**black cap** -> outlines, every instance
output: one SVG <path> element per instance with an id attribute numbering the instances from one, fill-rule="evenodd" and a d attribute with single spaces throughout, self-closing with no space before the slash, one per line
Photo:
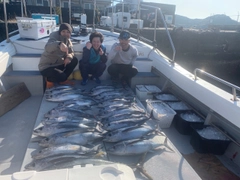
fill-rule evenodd
<path id="1" fill-rule="evenodd" d="M 60 26 L 59 30 L 59 34 L 60 34 L 62 30 L 68 30 L 71 34 L 72 32 L 72 27 L 67 23 L 62 23 Z"/>
<path id="2" fill-rule="evenodd" d="M 128 40 L 130 38 L 130 34 L 129 31 L 122 31 L 119 36 L 119 39 L 124 39 Z"/>

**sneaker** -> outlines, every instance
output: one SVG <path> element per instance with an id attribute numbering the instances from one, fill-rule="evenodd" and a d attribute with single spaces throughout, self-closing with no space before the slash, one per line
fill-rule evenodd
<path id="1" fill-rule="evenodd" d="M 83 86 L 87 84 L 88 80 L 89 79 L 83 79 L 81 83 L 82 86 L 83 84 Z"/>
<path id="2" fill-rule="evenodd" d="M 98 84 L 101 84 L 101 80 L 99 78 L 95 78 L 95 82 Z"/>
<path id="3" fill-rule="evenodd" d="M 54 87 L 54 83 L 49 81 L 46 81 L 46 88 L 48 89 Z"/>
<path id="4" fill-rule="evenodd" d="M 66 80 L 66 81 L 58 83 L 61 85 L 74 85 L 75 83 L 74 82 L 70 80 Z"/>

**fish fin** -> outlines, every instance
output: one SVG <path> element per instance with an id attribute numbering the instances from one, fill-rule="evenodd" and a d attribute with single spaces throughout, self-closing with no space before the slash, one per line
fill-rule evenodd
<path id="1" fill-rule="evenodd" d="M 168 138 L 166 137 L 164 141 L 164 146 L 166 147 L 173 152 L 175 152 L 168 144 L 167 142 Z"/>
<path id="2" fill-rule="evenodd" d="M 97 124 L 95 129 L 99 132 L 103 132 L 102 133 L 105 131 L 102 127 L 102 124 L 99 123 Z"/>
<path id="3" fill-rule="evenodd" d="M 98 153 L 93 156 L 93 158 L 105 158 L 107 155 L 107 153 L 101 150 L 98 152 Z"/>

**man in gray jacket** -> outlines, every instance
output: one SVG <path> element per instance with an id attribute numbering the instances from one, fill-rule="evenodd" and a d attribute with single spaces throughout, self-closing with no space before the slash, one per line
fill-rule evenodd
<path id="1" fill-rule="evenodd" d="M 70 39 L 72 31 L 72 29 L 70 25 L 66 23 L 64 23 L 60 25 L 59 31 L 53 32 L 51 33 L 48 41 L 46 45 L 45 44 L 45 49 L 41 57 L 38 67 L 41 74 L 45 77 L 47 81 L 55 83 L 60 83 L 66 81 L 70 74 L 72 73 L 78 62 L 78 58 L 74 57 L 73 46 Z"/>
<path id="2" fill-rule="evenodd" d="M 122 85 L 126 85 L 128 81 L 129 80 L 137 74 L 138 72 L 137 68 L 133 66 L 134 63 L 138 55 L 138 51 L 137 50 L 134 46 L 130 44 L 130 33 L 127 31 L 122 31 L 119 36 L 119 43 L 114 43 L 108 55 L 108 59 L 111 60 L 111 64 L 108 68 L 108 73 L 110 74 L 113 81 L 117 81 L 120 78 Z"/>

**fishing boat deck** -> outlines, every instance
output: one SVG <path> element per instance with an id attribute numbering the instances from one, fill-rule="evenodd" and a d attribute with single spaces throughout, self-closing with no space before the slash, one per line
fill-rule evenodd
<path id="1" fill-rule="evenodd" d="M 0 150 L 1 158 L 0 174 L 3 175 L 9 174 L 20 171 L 23 171 L 25 165 L 31 162 L 31 155 L 35 150 L 39 148 L 37 143 L 33 141 L 34 137 L 32 136 L 32 132 L 33 128 L 39 126 L 40 123 L 45 113 L 51 109 L 56 107 L 57 103 L 49 102 L 40 96 L 33 96 L 23 102 L 18 106 L 11 111 L 7 113 L 0 118 L 1 138 L 1 146 Z M 158 177 L 160 174 L 163 179 L 200 179 L 196 173 L 188 163 L 181 155 L 180 153 L 172 143 L 168 141 L 169 146 L 174 150 L 174 152 L 168 149 L 163 147 L 162 150 L 158 151 L 155 153 L 148 153 L 146 158 L 146 162 L 143 168 L 149 169 L 151 175 Z M 117 162 L 125 163 L 129 161 L 129 157 L 124 157 L 108 156 L 109 160 Z M 84 88 L 88 89 L 93 87 L 96 85 L 94 81 L 90 81 Z M 136 156 L 133 162 L 138 162 L 140 157 Z M 105 81 L 101 84 L 109 84 L 110 81 Z M 81 88 L 83 86 L 75 85 Z M 159 174 L 160 170 L 162 172 Z"/>
<path id="2" fill-rule="evenodd" d="M 0 138 L 1 142 L 0 155 L 0 175 L 12 174 L 13 172 L 23 171 L 25 165 L 31 162 L 31 154 L 39 148 L 37 143 L 33 141 L 34 137 L 32 134 L 33 129 L 39 125 L 45 113 L 51 109 L 56 107 L 57 103 L 50 102 L 46 101 L 44 97 L 40 96 L 32 96 L 23 102 L 12 110 L 1 117 L 0 118 Z M 161 150 L 154 153 L 148 153 L 146 157 L 144 167 L 151 176 L 162 179 L 200 179 L 197 173 L 192 169 L 199 166 L 199 164 L 195 164 L 195 167 L 192 168 L 188 161 L 192 163 L 192 164 L 205 156 L 198 154 L 198 160 L 196 155 L 192 157 L 187 157 L 195 153 L 195 152 L 189 142 L 190 137 L 179 134 L 172 124 L 171 128 L 163 129 L 168 138 L 168 144 L 174 151 L 171 150 L 163 146 Z M 136 163 L 142 157 L 138 156 L 129 158 L 129 157 L 108 156 L 108 160 L 116 162 L 124 163 L 131 165 L 132 162 Z M 88 90 L 97 85 L 94 81 L 90 81 L 87 86 L 80 86 L 80 84 L 77 80 L 75 87 Z M 211 177 L 213 173 L 209 173 L 211 176 L 206 176 L 205 170 L 201 175 L 202 179 L 209 179 L 203 177 Z M 228 172 L 228 176 L 232 179 L 238 179 L 238 177 Z M 111 82 L 106 80 L 101 83 L 108 85 Z M 135 173 L 136 176 L 141 176 L 137 173 Z M 131 163 L 129 164 L 129 159 L 131 159 Z M 199 173 L 198 169 L 194 169 Z M 184 157 L 185 157 L 189 160 L 187 161 Z"/>

